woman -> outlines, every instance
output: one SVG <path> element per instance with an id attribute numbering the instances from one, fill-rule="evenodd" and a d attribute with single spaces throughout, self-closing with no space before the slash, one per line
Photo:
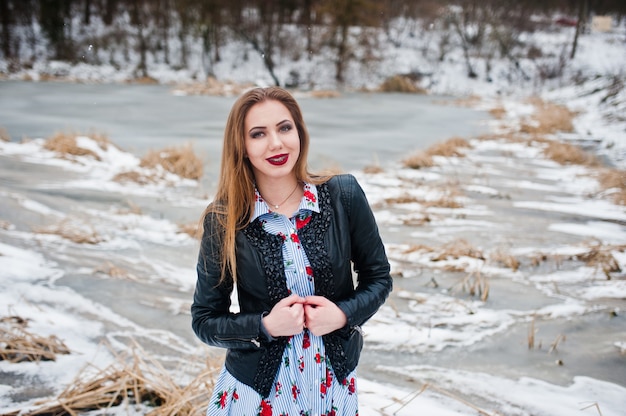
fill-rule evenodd
<path id="1" fill-rule="evenodd" d="M 309 138 L 299 106 L 289 93 L 277 87 L 253 89 L 242 95 L 234 104 L 226 123 L 220 178 L 215 199 L 203 213 L 203 234 L 197 268 L 198 278 L 192 308 L 192 326 L 198 337 L 209 345 L 227 348 L 225 365 L 215 385 L 206 415 L 357 415 L 356 368 L 363 341 L 359 327 L 382 306 L 392 287 L 389 266 L 377 226 L 362 189 L 352 175 L 316 176 L 309 173 L 307 165 Z M 240 311 L 230 311 L 231 295 L 236 288 Z M 352 275 L 351 261 L 357 274 L 355 283 Z"/>

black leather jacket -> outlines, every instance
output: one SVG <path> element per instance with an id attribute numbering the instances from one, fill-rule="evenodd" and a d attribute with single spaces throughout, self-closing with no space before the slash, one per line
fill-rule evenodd
<path id="1" fill-rule="evenodd" d="M 229 311 L 233 282 L 230 276 L 220 284 L 221 266 L 219 254 L 219 238 L 215 218 L 210 215 L 206 218 L 197 269 L 198 277 L 192 307 L 192 327 L 199 338 L 208 345 L 228 348 L 225 365 L 229 372 L 240 381 L 252 387 L 264 397 L 269 394 L 289 337 L 281 337 L 271 340 L 264 336 L 261 327 L 261 316 L 288 294 L 285 278 L 281 247 L 283 239 L 263 231 L 257 218 L 236 235 L 237 271 L 237 290 L 240 312 L 235 314 Z M 374 217 L 362 189 L 352 175 L 338 175 L 318 187 L 320 213 L 314 213 L 311 221 L 298 232 L 299 238 L 314 271 L 316 295 L 324 296 L 336 303 L 347 317 L 347 326 L 323 337 L 326 352 L 337 378 L 341 381 L 356 367 L 363 341 L 359 327 L 371 317 L 384 302 L 392 288 L 390 268 Z M 352 279 L 351 260 L 356 274 L 356 282 Z"/>

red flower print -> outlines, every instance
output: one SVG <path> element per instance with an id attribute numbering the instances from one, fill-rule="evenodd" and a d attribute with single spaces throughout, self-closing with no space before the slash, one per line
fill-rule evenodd
<path id="1" fill-rule="evenodd" d="M 306 190 L 303 195 L 306 199 L 307 200 L 311 202 L 316 202 L 316 198 L 314 194 L 308 190 Z"/>
<path id="2" fill-rule="evenodd" d="M 277 235 L 282 238 L 283 241 L 286 241 L 287 237 L 286 239 L 286 235 L 281 232 L 280 231 Z"/>
<path id="3" fill-rule="evenodd" d="M 349 394 L 354 394 L 356 391 L 355 383 L 355 379 L 353 378 L 351 378 L 350 383 L 348 387 Z"/>
<path id="4" fill-rule="evenodd" d="M 282 386 L 280 382 L 276 382 L 275 387 L 276 396 L 280 395 L 282 392 Z"/>
<path id="5" fill-rule="evenodd" d="M 224 409 L 227 403 L 228 393 L 227 391 L 224 391 L 220 394 L 219 399 L 219 400 L 213 403 L 218 407 Z"/>
<path id="6" fill-rule="evenodd" d="M 305 330 L 304 332 L 303 339 L 303 343 L 302 348 L 305 349 L 309 348 L 311 344 L 310 343 L 310 338 L 308 330 Z"/>
<path id="7" fill-rule="evenodd" d="M 260 404 L 260 409 L 259 416 L 272 416 L 272 409 L 271 405 L 263 400 L 262 400 Z"/>
<path id="8" fill-rule="evenodd" d="M 296 229 L 300 230 L 301 229 L 309 223 L 312 217 L 310 216 L 312 215 L 308 215 L 304 218 L 296 217 Z"/>
<path id="9" fill-rule="evenodd" d="M 320 353 L 318 351 L 315 356 L 315 360 L 317 364 L 320 364 L 321 363 L 321 359 L 322 357 Z"/>
<path id="10" fill-rule="evenodd" d="M 327 390 L 327 387 L 325 383 L 323 381 L 320 385 L 320 394 L 322 398 L 324 398 L 326 394 Z"/>
<path id="11" fill-rule="evenodd" d="M 239 396 L 236 390 L 236 388 L 233 392 L 232 397 L 233 397 L 233 401 L 236 402 L 239 398 Z"/>
<path id="12" fill-rule="evenodd" d="M 300 391 L 296 385 L 294 383 L 292 386 L 292 395 L 294 400 L 296 400 L 298 395 L 300 392 Z"/>
<path id="13" fill-rule="evenodd" d="M 296 233 L 292 233 L 290 236 L 292 242 L 297 243 L 301 242 L 300 241 L 298 235 Z"/>
<path id="14" fill-rule="evenodd" d="M 299 372 L 303 372 L 305 367 L 304 361 L 302 355 L 298 360 L 298 369 L 301 371 Z"/>
<path id="15" fill-rule="evenodd" d="M 326 386 L 330 387 L 332 383 L 333 374 L 332 373 L 328 367 L 327 366 L 326 373 Z"/>
<path id="16" fill-rule="evenodd" d="M 313 267 L 307 266 L 306 266 L 306 274 L 311 277 L 313 277 L 314 272 L 312 268 Z"/>

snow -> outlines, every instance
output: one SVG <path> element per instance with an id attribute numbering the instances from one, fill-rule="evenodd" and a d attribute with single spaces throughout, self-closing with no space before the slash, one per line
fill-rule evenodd
<path id="1" fill-rule="evenodd" d="M 81 249 L 86 263 L 74 271 L 62 268 L 57 261 L 72 256 L 79 245 L 57 236 L 0 226 L 0 303 L 3 313 L 26 318 L 33 333 L 61 338 L 73 353 L 59 356 L 57 361 L 13 364 L 0 360 L 0 372 L 40 380 L 56 393 L 89 363 L 104 367 L 116 357 L 96 340 L 106 339 L 114 349 L 125 350 L 129 338 L 142 338 L 186 356 L 197 354 L 197 347 L 165 329 L 149 328 L 100 303 L 56 282 L 71 273 L 93 274 L 95 263 L 116 252 L 120 261 L 148 272 L 147 282 L 164 282 L 183 292 L 194 290 L 195 271 L 157 256 L 146 258 L 134 254 L 143 246 L 155 246 L 164 251 L 177 247 L 194 253 L 198 244 L 186 234 L 181 234 L 175 221 L 145 213 L 129 213 L 84 207 L 74 207 L 89 223 L 70 221 L 71 226 L 89 228 L 102 238 L 99 243 Z M 438 168 L 415 170 L 397 167 L 378 174 L 355 173 L 368 196 L 380 226 L 390 233 L 397 232 L 406 224 L 429 217 L 430 227 L 410 233 L 417 240 L 444 243 L 451 236 L 507 230 L 512 234 L 520 224 L 504 222 L 494 209 L 477 198 L 505 198 L 508 192 L 530 191 L 538 199 L 519 199 L 510 203 L 511 213 L 521 209 L 542 212 L 553 218 L 542 232 L 553 232 L 568 237 L 582 237 L 616 246 L 609 251 L 621 270 L 626 270 L 626 253 L 617 246 L 626 244 L 626 210 L 606 199 L 588 197 L 599 188 L 587 167 L 561 166 L 542 157 L 541 147 L 499 140 L 473 141 L 464 159 L 441 159 Z M 514 271 L 485 259 L 463 256 L 434 261 L 434 253 L 410 249 L 407 244 L 387 243 L 387 248 L 397 282 L 395 297 L 408 305 L 401 311 L 388 303 L 365 325 L 366 345 L 372 351 L 401 351 L 424 354 L 472 347 L 531 319 L 573 320 L 607 307 L 605 301 L 623 302 L 626 297 L 626 282 L 622 279 L 608 280 L 600 267 L 581 265 L 549 271 Z M 413 380 L 413 390 L 405 383 L 359 379 L 361 415 L 474 415 L 482 412 L 526 416 L 535 415 L 568 416 L 575 414 L 623 415 L 626 408 L 626 381 L 617 383 L 576 375 L 564 384 L 528 377 L 509 378 L 480 371 L 469 371 L 424 365 L 377 365 L 376 370 L 397 379 Z M 90 137 L 78 137 L 78 144 L 98 155 L 67 158 L 45 149 L 41 138 L 21 143 L 0 141 L 0 157 L 56 167 L 81 174 L 80 178 L 50 185 L 52 189 L 85 190 L 162 199 L 175 207 L 191 207 L 201 211 L 207 200 L 184 193 L 199 184 L 162 171 L 147 171 L 139 166 L 139 157 L 110 145 L 103 148 Z M 626 167 L 626 121 L 609 117 L 624 112 L 625 91 L 614 108 L 602 103 L 602 92 L 593 92 L 626 67 L 623 43 L 624 27 L 611 34 L 589 34 L 582 37 L 572 69 L 586 74 L 590 81 L 577 85 L 550 85 L 536 90 L 541 96 L 578 111 L 573 139 L 597 142 L 597 151 L 619 167 Z M 481 105 L 501 104 L 506 111 L 505 121 L 493 123 L 493 130 L 517 125 L 534 110 L 523 99 L 530 85 L 506 81 L 497 74 L 509 73 L 506 61 L 493 62 L 493 82 L 467 79 L 460 57 L 453 54 L 443 63 L 434 65 L 415 52 L 423 39 L 405 37 L 399 47 L 385 50 L 384 62 L 399 73 L 417 69 L 434 74 L 427 81 L 432 94 L 481 96 Z M 422 293 L 401 288 L 423 268 L 442 270 L 448 267 L 461 269 L 470 274 L 500 279 L 551 299 L 551 304 L 538 307 L 525 305 L 519 298 L 510 305 L 494 305 L 447 289 Z M 130 75 L 106 65 L 39 63 L 26 73 L 36 80 L 42 72 L 62 73 L 81 81 L 122 82 Z M 470 196 L 458 196 L 461 208 L 427 207 L 421 202 L 386 205 L 386 200 L 408 195 L 418 201 L 436 201 L 446 194 L 439 182 L 463 169 L 481 174 L 461 186 Z M 251 55 L 247 65 L 236 65 L 242 44 L 226 45 L 216 72 L 242 82 L 257 78 L 257 84 L 269 83 L 256 56 Z M 586 248 L 559 240 L 542 245 L 536 240 L 530 245 L 519 244 L 510 251 L 522 257 L 538 252 L 564 259 L 584 252 Z M 0 198 L 16 201 L 23 210 L 57 221 L 67 214 L 21 194 L 1 190 Z M 320 89 L 331 86 L 332 72 L 326 62 L 301 60 L 300 73 L 316 71 Z M 150 75 L 164 82 L 188 82 L 194 75 L 154 64 Z M 23 404 L 13 400 L 22 390 L 10 383 L 0 385 L 0 406 L 9 412 Z M 160 178 L 153 184 L 116 183 L 114 176 L 126 171 L 138 171 Z M 189 306 L 175 297 L 152 298 L 151 305 L 162 303 L 170 314 L 186 314 Z M 372 86 L 387 74 L 360 73 L 353 68 L 350 76 L 355 86 Z M 566 32 L 529 34 L 541 45 L 555 44 L 571 34 Z M 614 346 L 623 367 L 624 333 L 614 333 Z M 561 214 L 577 217 L 577 222 L 560 220 Z M 495 241 L 484 241 L 486 253 Z M 517 169 L 533 174 L 510 175 Z M 55 261 L 50 260 L 52 251 L 58 252 Z"/>

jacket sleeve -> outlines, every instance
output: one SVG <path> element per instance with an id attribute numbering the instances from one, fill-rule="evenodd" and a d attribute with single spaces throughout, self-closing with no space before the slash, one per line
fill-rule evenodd
<path id="1" fill-rule="evenodd" d="M 197 267 L 197 281 L 191 310 L 192 320 L 192 328 L 199 339 L 209 345 L 226 348 L 249 349 L 258 349 L 261 342 L 266 340 L 261 331 L 261 314 L 241 313 L 230 312 L 231 296 L 233 292 L 233 279 L 229 274 L 220 283 L 222 270 L 220 256 L 220 234 L 216 214 L 210 213 L 204 221 L 204 230 L 199 253 Z"/>
<path id="2" fill-rule="evenodd" d="M 345 180 L 342 186 L 345 196 L 344 209 L 347 211 L 351 244 L 351 257 L 357 277 L 357 286 L 355 292 L 349 297 L 338 302 L 339 307 L 346 314 L 348 327 L 360 326 L 373 316 L 385 301 L 392 289 L 393 283 L 390 273 L 390 267 L 374 216 L 366 197 L 361 187 L 352 175 L 343 175 Z"/>

